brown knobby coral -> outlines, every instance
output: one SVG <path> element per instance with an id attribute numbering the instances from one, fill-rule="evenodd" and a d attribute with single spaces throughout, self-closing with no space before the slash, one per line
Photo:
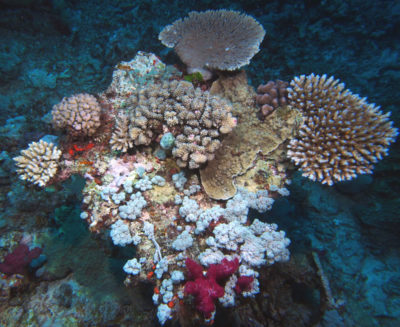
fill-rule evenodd
<path id="1" fill-rule="evenodd" d="M 152 84 L 134 92 L 127 102 L 127 108 L 119 113 L 110 143 L 113 150 L 127 151 L 131 146 L 148 145 L 159 135 L 168 130 L 174 135 L 175 141 L 172 151 L 172 155 L 177 158 L 177 164 L 182 167 L 197 168 L 202 164 L 214 158 L 215 151 L 219 148 L 221 134 L 228 134 L 236 124 L 236 119 L 231 114 L 231 105 L 225 100 L 217 96 L 213 96 L 206 92 L 202 92 L 200 88 L 195 89 L 191 83 L 184 81 L 173 81 L 160 84 Z"/>
<path id="2" fill-rule="evenodd" d="M 304 122 L 300 129 L 298 137 L 291 140 L 289 145 L 288 156 L 294 163 L 300 167 L 305 177 L 330 185 L 340 181 L 349 180 L 360 174 L 372 173 L 373 164 L 387 155 L 389 146 L 394 140 L 397 135 L 397 129 L 393 127 L 389 117 L 390 113 L 383 114 L 380 107 L 367 103 L 366 99 L 362 98 L 346 89 L 344 85 L 332 77 L 312 75 L 296 77 L 291 81 L 288 95 L 289 105 L 301 111 L 304 116 Z"/>
<path id="3" fill-rule="evenodd" d="M 53 143 L 48 143 L 42 140 L 38 142 L 32 142 L 27 149 L 21 151 L 21 155 L 12 159 L 16 162 L 17 172 L 22 180 L 26 180 L 41 187 L 45 187 L 53 176 L 56 174 L 59 164 L 59 160 L 62 153 Z"/>
<path id="4" fill-rule="evenodd" d="M 172 24 L 167 26 L 160 32 L 159 37 L 160 41 L 166 46 L 174 49 L 181 59 L 188 67 L 188 72 L 191 73 L 198 71 L 202 73 L 204 79 L 208 79 L 211 77 L 210 70 L 216 69 L 221 70 L 235 70 L 249 63 L 251 58 L 259 51 L 259 47 L 265 35 L 263 27 L 252 17 L 236 11 L 226 10 L 208 10 L 203 12 L 190 12 L 186 18 L 177 20 Z"/>
<path id="5" fill-rule="evenodd" d="M 272 113 L 276 109 L 281 106 L 287 105 L 287 89 L 288 83 L 280 80 L 275 81 L 270 81 L 265 84 L 259 85 L 257 89 L 256 102 L 261 107 L 260 114 L 260 119 L 264 119 Z"/>
<path id="6" fill-rule="evenodd" d="M 78 94 L 67 98 L 63 98 L 61 102 L 53 106 L 52 113 L 54 127 L 58 129 L 66 129 L 69 135 L 77 137 L 92 136 L 100 125 L 101 108 L 98 102 L 94 96 L 87 94 Z"/>

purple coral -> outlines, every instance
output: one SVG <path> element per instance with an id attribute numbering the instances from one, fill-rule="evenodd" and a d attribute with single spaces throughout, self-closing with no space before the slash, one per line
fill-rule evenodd
<path id="1" fill-rule="evenodd" d="M 24 274 L 28 265 L 29 265 L 32 260 L 40 256 L 42 249 L 38 247 L 36 247 L 31 250 L 29 248 L 26 244 L 22 243 L 17 247 L 12 252 L 5 256 L 4 261 L 0 265 L 0 272 L 8 275 L 17 274 Z"/>
<path id="2" fill-rule="evenodd" d="M 266 85 L 261 84 L 257 89 L 256 103 L 261 107 L 260 114 L 260 118 L 263 120 L 268 116 L 276 109 L 283 106 L 287 105 L 288 99 L 287 101 L 288 90 L 287 92 L 288 83 L 280 80 L 275 81 L 269 81 Z"/>

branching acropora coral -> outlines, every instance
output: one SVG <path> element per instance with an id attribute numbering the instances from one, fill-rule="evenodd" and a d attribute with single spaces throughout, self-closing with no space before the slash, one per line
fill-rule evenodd
<path id="1" fill-rule="evenodd" d="M 18 166 L 17 172 L 22 180 L 26 180 L 41 187 L 45 187 L 52 177 L 56 174 L 58 167 L 58 162 L 62 153 L 53 143 L 48 143 L 41 140 L 38 142 L 32 142 L 27 149 L 21 151 L 21 155 L 14 158 L 17 168 Z"/>
<path id="2" fill-rule="evenodd" d="M 290 141 L 288 155 L 296 165 L 300 166 L 304 176 L 314 181 L 318 180 L 324 184 L 332 185 L 336 182 L 353 179 L 358 174 L 372 173 L 373 164 L 387 155 L 389 146 L 394 140 L 398 133 L 389 120 L 390 113 L 383 114 L 379 107 L 366 102 L 366 98 L 362 98 L 346 89 L 345 85 L 332 77 L 322 76 L 312 74 L 308 76 L 303 75 L 292 80 L 288 91 L 289 105 L 301 111 L 304 116 L 304 122 L 300 129 L 298 137 Z"/>
<path id="3" fill-rule="evenodd" d="M 85 136 L 92 136 L 100 125 L 100 121 L 101 107 L 94 96 L 87 94 L 78 94 L 64 99 L 58 104 L 53 107 L 52 114 L 54 127 L 58 129 L 66 129 L 69 134 L 76 137 Z"/>

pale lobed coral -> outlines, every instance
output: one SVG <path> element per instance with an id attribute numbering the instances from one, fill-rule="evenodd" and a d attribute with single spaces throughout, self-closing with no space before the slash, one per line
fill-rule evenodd
<path id="1" fill-rule="evenodd" d="M 383 114 L 380 107 L 367 103 L 365 98 L 361 98 L 347 90 L 344 85 L 332 77 L 312 75 L 296 77 L 291 81 L 288 96 L 290 106 L 301 111 L 305 118 L 297 138 L 292 139 L 288 147 L 288 156 L 294 163 L 300 167 L 305 177 L 330 185 L 340 181 L 349 180 L 360 174 L 372 173 L 373 164 L 387 155 L 389 146 L 394 140 L 398 133 L 389 119 L 390 113 Z"/>
<path id="2" fill-rule="evenodd" d="M 211 77 L 210 70 L 216 69 L 223 70 L 235 70 L 249 63 L 251 58 L 259 51 L 259 47 L 265 35 L 265 31 L 261 25 L 252 17 L 236 11 L 226 10 L 210 10 L 202 12 L 191 11 L 186 18 L 177 20 L 172 24 L 167 26 L 160 32 L 159 37 L 160 41 L 167 47 L 174 48 L 181 59 L 188 67 L 188 72 L 192 73 L 197 71 L 202 73 L 204 79 L 208 79 Z"/>
<path id="3" fill-rule="evenodd" d="M 197 168 L 202 164 L 213 159 L 215 151 L 219 148 L 221 134 L 228 134 L 236 125 L 236 120 L 231 114 L 231 106 L 226 100 L 194 88 L 191 83 L 184 81 L 173 81 L 160 84 L 153 84 L 137 91 L 129 99 L 127 112 L 120 112 L 117 118 L 116 125 L 111 138 L 110 143 L 113 150 L 127 151 L 131 146 L 149 145 L 156 136 L 162 133 L 163 128 L 170 129 L 175 138 L 172 155 L 177 158 L 177 164 L 182 167 Z"/>
<path id="4" fill-rule="evenodd" d="M 127 245 L 132 243 L 136 245 L 140 243 L 141 241 L 141 237 L 131 232 L 129 225 L 125 223 L 121 220 L 117 220 L 114 224 L 111 225 L 111 228 L 110 235 L 114 244 L 116 245 L 123 246 L 123 247 Z"/>
<path id="5" fill-rule="evenodd" d="M 66 129 L 69 135 L 77 137 L 92 136 L 96 131 L 100 125 L 101 108 L 95 97 L 89 94 L 79 94 L 66 98 L 64 98 L 60 103 L 53 106 L 52 113 L 54 127 L 58 129 Z"/>
<path id="6" fill-rule="evenodd" d="M 140 262 L 135 258 L 132 259 L 127 261 L 123 268 L 126 273 L 128 274 L 137 275 L 140 273 L 142 266 Z"/>
<path id="7" fill-rule="evenodd" d="M 17 168 L 17 172 L 22 180 L 26 180 L 41 187 L 45 187 L 48 183 L 55 175 L 59 166 L 59 162 L 62 152 L 52 143 L 48 143 L 41 140 L 38 142 L 32 142 L 27 149 L 21 151 L 21 155 L 14 158 Z"/>

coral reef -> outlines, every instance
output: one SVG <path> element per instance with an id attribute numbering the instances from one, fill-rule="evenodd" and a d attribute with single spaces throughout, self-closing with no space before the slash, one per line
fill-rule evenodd
<path id="1" fill-rule="evenodd" d="M 38 142 L 32 142 L 27 149 L 21 151 L 21 155 L 14 158 L 17 167 L 17 172 L 22 180 L 26 180 L 41 187 L 45 187 L 55 175 L 59 166 L 59 160 L 63 152 L 56 147 L 53 143 L 48 143 L 41 140 Z"/>
<path id="2" fill-rule="evenodd" d="M 177 20 L 172 24 L 165 27 L 159 34 L 159 38 L 164 45 L 168 47 L 174 48 L 181 59 L 188 67 L 188 73 L 200 72 L 205 80 L 211 77 L 210 70 L 234 70 L 250 63 L 250 59 L 259 51 L 259 46 L 263 39 L 265 34 L 263 27 L 252 17 L 239 12 L 227 10 L 209 10 L 204 12 L 190 12 L 186 18 Z"/>
<path id="3" fill-rule="evenodd" d="M 344 84 L 332 77 L 312 75 L 296 77 L 291 81 L 288 95 L 290 107 L 301 111 L 305 118 L 299 132 L 299 136 L 290 141 L 288 156 L 302 171 L 303 176 L 307 177 L 314 181 L 317 180 L 324 184 L 333 185 L 335 182 L 349 180 L 360 174 L 372 174 L 373 165 L 387 155 L 389 146 L 393 142 L 398 133 L 389 119 L 390 113 L 383 114 L 380 107 L 367 103 L 365 98 L 361 98 L 345 88 Z"/>
<path id="4" fill-rule="evenodd" d="M 185 196 L 195 199 L 201 210 L 206 206 L 200 197 L 204 191 L 190 172 L 177 167 L 168 149 L 158 156 L 158 136 L 150 147 L 142 146 L 129 149 L 128 154 L 109 153 L 108 141 L 117 110 L 122 110 L 129 94 L 146 83 L 182 78 L 176 68 L 181 67 L 172 49 L 164 48 L 156 36 L 163 27 L 194 10 L 228 8 L 247 13 L 257 19 L 268 32 L 268 37 L 260 46 L 261 50 L 246 68 L 250 84 L 255 85 L 277 79 L 291 80 L 295 74 L 326 73 L 340 78 L 354 93 L 368 95 L 370 102 L 380 104 L 385 111 L 391 111 L 395 127 L 399 126 L 400 76 L 396 27 L 399 23 L 399 3 L 391 1 L 263 1 L 174 2 L 90 1 L 1 1 L 0 60 L 0 140 L 2 147 L 0 158 L 0 260 L 19 244 L 20 231 L 46 237 L 44 251 L 49 260 L 39 274 L 25 276 L 0 274 L 0 326 L 63 326 L 90 325 L 153 326 L 172 317 L 181 320 L 171 325 L 203 325 L 196 312 L 195 304 L 185 297 L 161 303 L 156 316 L 148 294 L 151 283 L 158 287 L 163 301 L 176 295 L 177 284 L 184 282 L 184 267 L 169 266 L 170 277 L 163 287 L 153 277 L 136 286 L 140 274 L 130 277 L 131 287 L 124 290 L 115 266 L 122 267 L 136 249 L 131 243 L 120 249 L 111 247 L 111 242 L 103 242 L 114 224 L 112 211 L 92 209 L 105 223 L 90 229 L 102 234 L 91 237 L 78 215 L 64 214 L 71 227 L 60 224 L 59 209 L 65 206 L 78 209 L 82 183 L 87 182 L 86 195 L 102 183 L 109 185 L 109 156 L 139 164 L 144 156 L 156 155 L 161 163 L 154 161 L 156 172 L 167 180 L 164 186 L 152 183 L 152 188 L 141 192 L 148 205 L 137 219 L 123 221 L 132 237 L 141 220 L 154 221 L 154 238 L 164 256 L 162 236 L 171 239 L 167 247 L 183 233 L 191 235 L 177 212 L 168 222 L 178 226 L 176 230 L 158 223 L 158 215 L 167 216 L 155 203 L 180 207 Z M 243 278 L 234 273 L 225 284 L 225 295 L 216 302 L 216 326 L 341 326 L 390 327 L 400 322 L 399 297 L 398 223 L 399 145 L 391 144 L 390 155 L 376 165 L 374 173 L 328 187 L 287 171 L 286 145 L 285 141 L 267 161 L 258 156 L 255 165 L 243 175 L 226 176 L 240 192 L 241 185 L 255 192 L 265 188 L 275 200 L 272 211 L 257 217 L 277 222 L 286 230 L 292 241 L 290 262 L 260 268 L 258 277 L 260 294 L 254 298 L 235 297 L 235 309 L 220 308 L 232 303 L 231 289 Z M 75 173 L 69 180 L 41 190 L 18 182 L 12 158 L 31 141 L 36 141 L 50 131 L 51 112 L 44 116 L 63 96 L 85 91 L 94 95 L 101 90 L 107 90 L 98 97 L 103 109 L 101 127 L 93 136 L 76 139 L 73 144 L 63 134 L 54 144 L 63 151 L 62 164 L 54 180 L 61 181 Z M 217 220 L 227 201 L 221 200 L 217 209 L 207 210 L 192 227 L 205 233 L 185 250 L 193 260 L 201 261 L 192 251 L 197 251 L 197 242 L 213 234 L 213 225 L 228 222 Z M 311 251 L 318 253 L 334 300 L 342 298 L 347 302 L 337 310 L 326 309 L 328 291 L 315 273 L 317 266 L 311 261 Z M 222 83 L 219 78 L 213 85 L 227 100 L 244 95 L 240 102 L 253 107 L 254 100 L 236 83 Z M 129 187 L 139 191 L 129 181 L 108 198 L 113 205 L 125 205 L 130 199 Z M 140 48 L 156 51 L 165 62 L 178 64 L 165 66 L 156 55 L 143 53 L 141 66 L 136 60 L 129 61 Z M 232 103 L 232 113 L 240 123 L 246 120 L 247 111 L 241 114 L 242 107 L 237 101 Z M 138 258 L 129 266 L 132 273 L 140 269 L 149 275 L 152 269 Z M 194 74 L 191 80 L 206 90 L 209 82 L 202 83 L 200 74 Z M 132 166 L 128 169 L 146 175 L 151 174 L 150 168 Z M 278 198 L 284 192 L 282 176 L 291 192 L 291 198 Z M 169 179 L 178 174 L 177 188 Z M 81 218 L 88 219 L 91 214 L 90 209 Z M 143 189 L 149 185 L 148 180 L 141 182 Z M 111 73 L 115 82 L 109 87 Z M 141 235 L 142 242 L 147 240 L 147 235 Z M 125 61 L 115 66 L 122 56 Z M 48 241 L 51 234 L 56 242 Z"/>
<path id="5" fill-rule="evenodd" d="M 277 262 L 288 262 L 290 241 L 277 225 L 248 215 L 251 208 L 261 213 L 269 211 L 276 199 L 289 195 L 286 185 L 290 183 L 288 172 L 287 145 L 297 134 L 307 116 L 303 109 L 292 106 L 279 106 L 263 120 L 258 119 L 255 91 L 248 85 L 245 73 L 221 75 L 208 91 L 196 88 L 167 66 L 156 60 L 152 54 L 140 53 L 132 61 L 117 65 L 112 84 L 105 92 L 97 96 L 107 111 L 103 113 L 102 124 L 91 136 L 77 143 L 71 137 L 62 137 L 59 142 L 61 151 L 57 149 L 57 161 L 61 169 L 54 177 L 59 182 L 73 174 L 81 174 L 85 180 L 80 217 L 87 222 L 92 232 L 100 233 L 109 230 L 109 237 L 114 245 L 127 248 L 135 246 L 135 257 L 128 259 L 123 268 L 127 275 L 124 284 L 134 286 L 145 282 L 154 284 L 153 302 L 157 307 L 157 318 L 162 325 L 170 319 L 187 320 L 212 323 L 219 306 L 245 309 L 247 301 L 257 302 L 256 295 L 262 291 L 261 272 Z M 165 151 L 162 160 L 156 154 L 159 149 Z M 189 274 L 183 273 L 185 266 Z"/>
<path id="6" fill-rule="evenodd" d="M 236 125 L 236 120 L 230 113 L 231 107 L 226 100 L 194 88 L 191 83 L 183 81 L 173 81 L 160 84 L 154 84 L 140 89 L 132 93 L 128 100 L 127 107 L 120 111 L 117 119 L 116 126 L 110 141 L 112 149 L 124 151 L 133 146 L 148 145 L 159 135 L 164 131 L 170 130 L 175 139 L 172 151 L 173 156 L 177 158 L 177 164 L 181 167 L 197 168 L 201 165 L 214 158 L 214 153 L 220 146 L 220 135 L 229 133 Z"/>
<path id="7" fill-rule="evenodd" d="M 53 107 L 52 114 L 54 128 L 67 130 L 69 135 L 77 137 L 92 136 L 100 125 L 101 108 L 96 98 L 89 94 L 78 94 L 67 98 L 63 98 L 61 102 Z"/>
<path id="8" fill-rule="evenodd" d="M 287 89 L 288 83 L 280 80 L 275 81 L 270 81 L 265 84 L 258 85 L 257 92 L 256 101 L 260 108 L 261 119 L 264 119 L 272 113 L 276 109 L 287 105 Z"/>

